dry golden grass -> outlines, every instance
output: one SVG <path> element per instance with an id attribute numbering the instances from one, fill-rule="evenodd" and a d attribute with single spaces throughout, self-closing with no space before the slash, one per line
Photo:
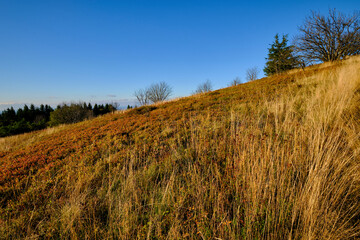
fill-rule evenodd
<path id="1" fill-rule="evenodd" d="M 352 58 L 347 61 L 322 65 L 241 85 L 154 106 L 149 106 L 106 116 L 86 122 L 43 133 L 47 141 L 60 146 L 80 146 L 55 159 L 59 163 L 46 169 L 28 171 L 29 176 L 15 175 L 11 178 L 5 178 L 10 170 L 3 172 L 3 179 L 8 179 L 0 185 L 0 195 L 6 199 L 1 202 L 0 235 L 5 238 L 116 239 L 355 239 L 360 237 L 360 163 L 359 120 L 360 58 Z M 15 159 L 20 159 L 17 150 L 29 158 L 41 153 L 22 150 L 47 143 L 42 140 L 39 133 L 4 139 L 12 145 L 7 149 L 3 141 L 0 151 L 7 151 L 4 159 L 11 155 Z M 8 163 L 1 160 L 6 169 L 11 169 Z M 21 146 L 15 146 L 23 141 L 27 144 Z M 46 150 L 50 156 L 54 150 Z M 73 145 L 66 145 L 70 140 Z"/>
<path id="2" fill-rule="evenodd" d="M 42 137 L 50 135 L 55 133 L 64 129 L 65 128 L 64 124 L 59 126 L 45 129 L 45 130 L 28 133 L 7 137 L 0 138 L 0 152 L 3 151 L 3 152 L 10 151 L 14 151 L 17 149 L 23 148 L 39 141 Z"/>

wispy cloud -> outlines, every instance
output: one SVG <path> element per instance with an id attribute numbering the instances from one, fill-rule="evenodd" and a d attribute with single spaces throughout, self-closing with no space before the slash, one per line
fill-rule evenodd
<path id="1" fill-rule="evenodd" d="M 51 99 L 61 99 L 59 97 L 55 96 L 49 96 L 46 98 Z"/>
<path id="2" fill-rule="evenodd" d="M 116 98 L 117 96 L 113 94 L 108 94 L 107 97 L 112 98 Z"/>
<path id="3" fill-rule="evenodd" d="M 0 105 L 8 105 L 15 104 L 19 104 L 21 103 L 13 102 L 0 102 Z"/>

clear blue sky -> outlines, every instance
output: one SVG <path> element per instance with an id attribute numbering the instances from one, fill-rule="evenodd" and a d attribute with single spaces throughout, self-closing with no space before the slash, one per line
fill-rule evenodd
<path id="1" fill-rule="evenodd" d="M 67 101 L 108 102 L 117 101 L 124 105 L 134 102 L 133 92 L 137 89 L 163 80 L 173 87 L 173 97 L 190 95 L 199 84 L 210 78 L 215 89 L 224 87 L 238 75 L 244 81 L 246 69 L 256 66 L 261 70 L 261 77 L 267 54 L 267 49 L 272 42 L 275 34 L 289 34 L 290 39 L 297 34 L 297 28 L 312 9 L 326 14 L 329 8 L 335 8 L 345 13 L 352 13 L 360 8 L 360 0 L 252 1 L 242 1 L 210 0 L 198 1 L 176 0 L 141 1 L 133 0 L 125 1 L 89 0 L 85 1 L 19 0 L 0 0 L 0 110 L 11 105 L 17 106 L 25 103 L 46 104 L 55 104 Z"/>

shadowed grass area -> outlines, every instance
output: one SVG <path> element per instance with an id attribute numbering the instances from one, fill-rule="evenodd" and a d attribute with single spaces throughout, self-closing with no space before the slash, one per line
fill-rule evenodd
<path id="1" fill-rule="evenodd" d="M 76 124 L 0 140 L 0 236 L 5 239 L 18 238 L 107 239 L 354 239 L 360 236 L 360 197 L 359 120 L 360 58 L 352 58 L 346 61 L 325 64 L 244 84 L 207 93 L 109 115 Z"/>

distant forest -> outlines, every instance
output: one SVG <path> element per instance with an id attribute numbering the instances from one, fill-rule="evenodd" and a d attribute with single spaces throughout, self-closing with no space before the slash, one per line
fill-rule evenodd
<path id="1" fill-rule="evenodd" d="M 55 126 L 61 124 L 75 123 L 90 118 L 102 115 L 116 110 L 115 104 L 102 104 L 100 105 L 96 104 L 93 106 L 89 103 L 74 103 L 70 104 L 65 104 L 59 105 L 54 109 L 48 105 L 40 105 L 40 107 L 36 107 L 32 103 L 29 108 L 27 105 L 15 111 L 13 107 L 7 109 L 0 113 L 0 137 L 4 137 L 28 132 L 43 129 L 49 126 Z"/>

